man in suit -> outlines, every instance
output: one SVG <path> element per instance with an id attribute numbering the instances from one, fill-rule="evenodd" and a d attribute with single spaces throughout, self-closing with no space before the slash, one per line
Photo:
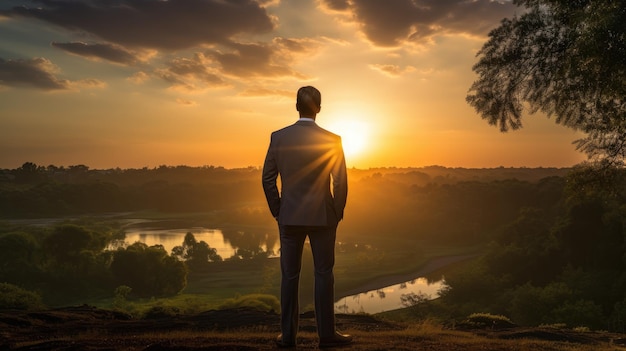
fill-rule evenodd
<path id="1" fill-rule="evenodd" d="M 347 174 L 341 138 L 317 125 L 315 119 L 321 108 L 321 94 L 315 87 L 307 86 L 299 89 L 297 93 L 296 106 L 300 118 L 296 123 L 272 133 L 269 147 L 263 167 L 262 180 L 265 195 L 271 212 L 278 222 L 280 238 L 281 288 L 281 333 L 276 341 L 279 347 L 295 347 L 298 329 L 299 307 L 299 281 L 304 241 L 308 235 L 313 256 L 315 284 L 315 315 L 321 348 L 345 345 L 352 342 L 352 337 L 338 333 L 335 328 L 334 303 L 334 279 L 333 270 L 335 258 L 334 252 L 337 226 L 343 215 L 347 197 Z M 280 193 L 277 184 L 279 175 L 281 186 Z"/>

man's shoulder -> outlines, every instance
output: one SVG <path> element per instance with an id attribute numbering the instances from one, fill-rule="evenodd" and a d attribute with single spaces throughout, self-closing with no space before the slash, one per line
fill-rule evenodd
<path id="1" fill-rule="evenodd" d="M 334 133 L 328 130 L 321 127 L 319 127 L 323 132 L 334 138 L 340 138 L 340 135 Z"/>
<path id="2" fill-rule="evenodd" d="M 324 135 L 325 138 L 333 139 L 337 140 L 341 140 L 340 136 L 322 127 L 315 123 L 296 123 L 289 125 L 282 128 L 271 133 L 273 137 L 279 137 L 282 135 L 294 134 L 305 133 L 313 133 L 319 135 Z"/>
<path id="3" fill-rule="evenodd" d="M 273 137 L 274 136 L 278 136 L 282 134 L 289 133 L 290 130 L 293 129 L 294 125 L 289 125 L 277 130 L 276 130 L 271 133 Z"/>

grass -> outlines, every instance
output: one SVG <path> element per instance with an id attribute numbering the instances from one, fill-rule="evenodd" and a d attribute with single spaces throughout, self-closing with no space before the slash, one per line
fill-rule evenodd
<path id="1" fill-rule="evenodd" d="M 592 344 L 584 344 L 526 339 L 500 339 L 487 335 L 443 329 L 439 324 L 428 322 L 411 325 L 406 329 L 398 331 L 381 331 L 345 330 L 354 336 L 355 343 L 341 350 L 419 350 L 442 351 L 456 350 L 471 351 L 493 351 L 498 350 L 521 351 L 529 350 L 538 351 L 613 351 L 625 349 L 608 341 Z M 95 345 L 99 347 L 109 346 L 119 350 L 144 350 L 148 344 L 159 349 L 191 349 L 200 348 L 208 350 L 226 349 L 241 350 L 245 349 L 266 350 L 275 349 L 274 340 L 276 333 L 265 325 L 229 331 L 210 331 L 176 330 L 169 332 L 147 332 L 140 334 L 130 334 L 110 335 L 106 332 L 95 329 L 86 330 L 73 336 L 63 336 L 49 339 L 49 344 L 62 343 L 85 346 Z M 298 334 L 298 349 L 306 350 L 317 349 L 318 338 L 315 332 L 303 331 Z M 13 346 L 17 348 L 26 348 L 37 345 L 41 347 L 41 341 L 23 341 Z"/>

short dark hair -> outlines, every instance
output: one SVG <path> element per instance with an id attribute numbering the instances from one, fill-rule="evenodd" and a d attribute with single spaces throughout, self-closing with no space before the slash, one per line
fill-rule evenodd
<path id="1" fill-rule="evenodd" d="M 317 114 L 320 110 L 321 106 L 321 93 L 315 88 L 311 86 L 306 86 L 300 88 L 297 93 L 297 97 L 296 106 L 301 115 L 308 116 L 313 116 Z"/>

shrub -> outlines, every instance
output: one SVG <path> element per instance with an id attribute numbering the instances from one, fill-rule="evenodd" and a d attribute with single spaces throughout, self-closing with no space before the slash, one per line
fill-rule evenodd
<path id="1" fill-rule="evenodd" d="M 555 319 L 572 327 L 577 326 L 581 327 L 585 326 L 597 329 L 604 326 L 603 322 L 604 322 L 602 309 L 599 305 L 592 301 L 584 300 L 579 300 L 572 303 L 567 301 L 552 312 Z"/>
<path id="2" fill-rule="evenodd" d="M 37 293 L 26 290 L 14 285 L 6 283 L 0 283 L 0 309 L 36 310 L 37 309 L 41 309 L 45 307 L 40 297 Z"/>
<path id="3" fill-rule="evenodd" d="M 564 323 L 553 323 L 551 324 L 543 324 L 539 325 L 539 328 L 560 329 L 566 329 L 567 327 L 568 326 Z"/>
<path id="4" fill-rule="evenodd" d="M 469 327 L 478 328 L 506 328 L 515 326 L 515 324 L 507 317 L 500 315 L 495 315 L 488 313 L 473 313 L 467 317 L 467 318 L 462 324 Z"/>
<path id="5" fill-rule="evenodd" d="M 280 302 L 275 296 L 266 294 L 250 294 L 248 295 L 238 296 L 234 298 L 228 299 L 217 308 L 220 309 L 232 309 L 236 308 L 245 307 L 252 308 L 261 311 L 274 311 L 276 312 L 280 311 Z"/>
<path id="6" fill-rule="evenodd" d="M 176 307 L 172 306 L 157 305 L 152 307 L 144 313 L 143 319 L 152 319 L 167 318 L 174 317 L 180 314 L 180 310 Z"/>

